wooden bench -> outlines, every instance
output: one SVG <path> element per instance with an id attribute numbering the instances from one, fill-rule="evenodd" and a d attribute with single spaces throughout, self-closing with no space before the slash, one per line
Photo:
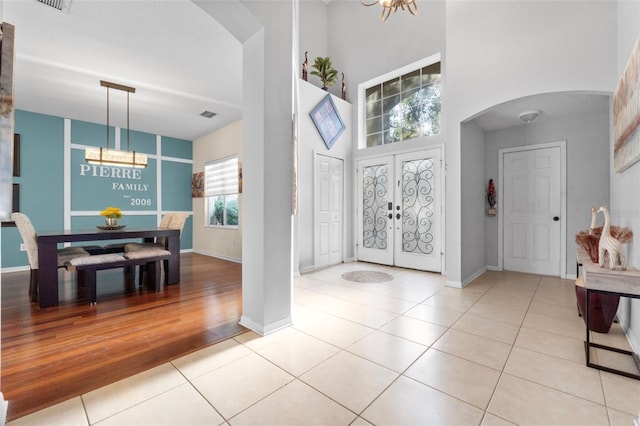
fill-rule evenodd
<path id="1" fill-rule="evenodd" d="M 86 257 L 74 258 L 67 262 L 66 268 L 70 271 L 78 271 L 78 284 L 85 284 L 87 291 L 87 297 L 91 304 L 96 304 L 96 281 L 97 271 L 118 268 L 124 268 L 125 272 L 125 281 L 129 284 L 135 280 L 135 266 L 144 266 L 147 272 L 147 288 L 156 292 L 161 291 L 161 262 L 168 259 L 172 254 L 167 250 L 162 250 L 156 249 L 154 250 L 142 251 L 129 254 L 125 256 L 117 254 L 103 254 Z"/>

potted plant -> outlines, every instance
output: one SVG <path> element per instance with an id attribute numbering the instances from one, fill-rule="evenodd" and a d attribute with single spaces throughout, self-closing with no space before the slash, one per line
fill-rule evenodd
<path id="1" fill-rule="evenodd" d="M 123 214 L 119 208 L 115 207 L 108 207 L 99 213 L 101 216 L 105 217 L 106 227 L 112 227 L 117 226 L 117 220 L 121 218 Z"/>
<path id="2" fill-rule="evenodd" d="M 321 79 L 323 85 L 322 88 L 324 90 L 328 90 L 328 86 L 330 86 L 334 84 L 337 78 L 338 71 L 332 67 L 332 62 L 330 57 L 316 57 L 312 67 L 315 69 L 311 71 L 311 74 L 317 76 Z"/>

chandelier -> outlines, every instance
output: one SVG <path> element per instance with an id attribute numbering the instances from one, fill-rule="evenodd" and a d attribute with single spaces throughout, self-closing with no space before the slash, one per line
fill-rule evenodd
<path id="1" fill-rule="evenodd" d="M 418 9 L 417 5 L 416 0 L 361 0 L 361 4 L 365 6 L 372 6 L 378 3 L 382 5 L 383 9 L 381 19 L 384 23 L 391 13 L 395 12 L 399 7 L 403 10 L 407 10 L 413 15 L 417 15 Z"/>
<path id="2" fill-rule="evenodd" d="M 112 166 L 124 167 L 143 168 L 147 167 L 147 155 L 134 152 L 129 150 L 129 93 L 135 93 L 135 88 L 105 81 L 100 81 L 101 86 L 107 88 L 107 123 L 106 127 L 107 131 L 106 149 L 102 148 L 87 148 L 85 151 L 85 161 L 90 164 Z M 109 89 L 115 89 L 127 92 L 127 151 L 109 149 Z"/>

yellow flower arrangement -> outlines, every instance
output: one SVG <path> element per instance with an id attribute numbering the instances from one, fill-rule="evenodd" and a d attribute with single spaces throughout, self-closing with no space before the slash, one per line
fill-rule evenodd
<path id="1" fill-rule="evenodd" d="M 121 218 L 123 214 L 119 208 L 115 207 L 108 207 L 102 211 L 101 210 L 100 215 L 105 217 L 108 218 L 112 218 L 119 219 Z"/>

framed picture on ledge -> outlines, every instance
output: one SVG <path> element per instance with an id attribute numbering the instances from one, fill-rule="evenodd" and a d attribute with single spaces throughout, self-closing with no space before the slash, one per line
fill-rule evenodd
<path id="1" fill-rule="evenodd" d="M 319 104 L 311 111 L 310 116 L 328 149 L 331 149 L 341 134 L 346 128 L 346 127 L 338 112 L 330 94 L 327 94 L 327 96 L 321 100 Z"/>

